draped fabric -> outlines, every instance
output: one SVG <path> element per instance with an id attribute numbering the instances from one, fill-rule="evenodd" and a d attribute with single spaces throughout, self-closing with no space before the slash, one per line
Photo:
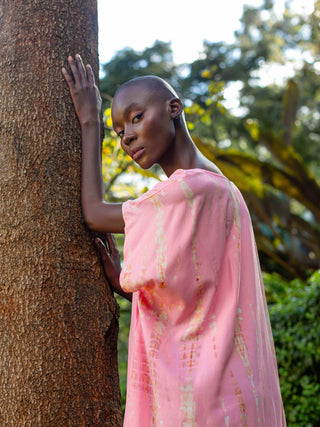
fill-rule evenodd
<path id="1" fill-rule="evenodd" d="M 250 217 L 243 198 L 236 186 L 222 175 L 198 169 L 184 170 L 179 169 L 167 180 L 160 183 L 136 200 L 127 201 L 123 205 L 125 228 L 124 264 L 120 279 L 122 288 L 128 292 L 133 292 L 132 313 L 130 328 L 126 411 L 124 425 L 128 427 L 175 426 L 191 427 L 218 426 L 280 427 L 286 425 L 280 392 L 276 360 L 261 274 Z"/>

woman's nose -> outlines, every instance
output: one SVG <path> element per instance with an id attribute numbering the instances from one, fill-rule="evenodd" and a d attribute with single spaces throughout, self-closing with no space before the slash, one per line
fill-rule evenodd
<path id="1" fill-rule="evenodd" d="M 129 145 L 130 145 L 131 142 L 135 139 L 135 135 L 134 134 L 130 129 L 126 129 L 124 133 L 123 140 L 124 144 Z"/>

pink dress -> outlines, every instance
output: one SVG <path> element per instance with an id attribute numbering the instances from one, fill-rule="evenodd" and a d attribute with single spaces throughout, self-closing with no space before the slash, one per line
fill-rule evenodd
<path id="1" fill-rule="evenodd" d="M 167 180 L 158 184 L 138 199 L 127 201 L 123 206 L 125 230 L 124 264 L 120 279 L 123 290 L 133 292 L 132 313 L 129 343 L 127 398 L 124 426 L 129 427 L 192 427 L 227 427 L 250 426 L 278 427 L 286 425 L 280 392 L 276 360 L 265 297 L 255 243 L 249 214 L 239 190 L 224 176 L 199 169 L 185 170 L 179 169 Z"/>

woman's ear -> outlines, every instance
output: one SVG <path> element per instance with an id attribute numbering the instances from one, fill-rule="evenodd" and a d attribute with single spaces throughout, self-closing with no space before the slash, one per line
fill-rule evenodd
<path id="1" fill-rule="evenodd" d="M 171 116 L 172 119 L 176 119 L 182 114 L 183 110 L 183 105 L 180 99 L 178 98 L 174 98 L 170 100 L 170 105 L 169 103 L 170 108 L 170 112 Z"/>

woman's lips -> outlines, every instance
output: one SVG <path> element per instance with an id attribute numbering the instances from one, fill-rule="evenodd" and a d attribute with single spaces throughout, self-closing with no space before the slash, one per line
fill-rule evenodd
<path id="1" fill-rule="evenodd" d="M 135 161 L 139 159 L 143 154 L 144 152 L 144 148 L 139 148 L 138 150 L 133 153 L 132 158 Z"/>

